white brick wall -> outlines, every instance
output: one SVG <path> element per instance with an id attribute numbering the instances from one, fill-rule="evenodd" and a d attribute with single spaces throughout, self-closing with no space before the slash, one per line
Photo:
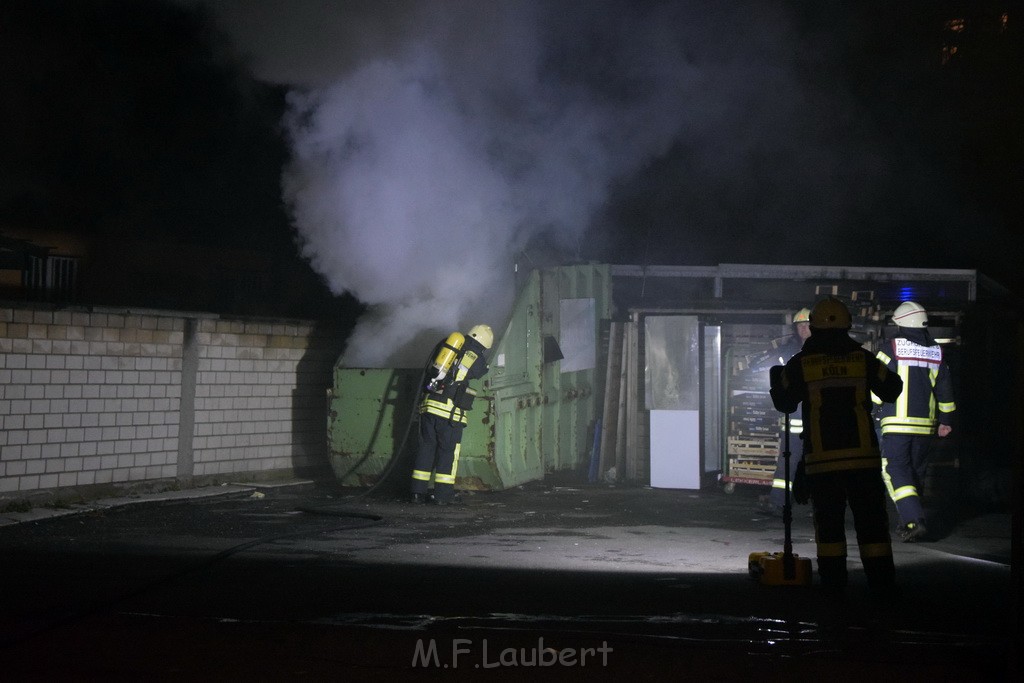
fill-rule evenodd
<path id="1" fill-rule="evenodd" d="M 124 483 L 171 477 L 175 475 L 183 319 L 98 312 L 79 312 L 0 309 L 0 440 L 0 494 L 105 483 Z M 117 460 L 96 456 L 119 453 Z M 153 466 L 154 456 L 163 465 Z M 162 438 L 153 436 L 157 427 Z"/>
<path id="2" fill-rule="evenodd" d="M 198 366 L 195 370 L 195 394 L 191 434 L 180 434 L 186 316 L 170 313 L 79 312 L 0 308 L 0 496 L 9 497 L 42 489 L 284 470 L 307 466 L 326 449 L 321 428 L 327 416 L 316 414 L 317 406 L 325 406 L 323 391 L 329 383 L 338 337 L 315 341 L 313 323 L 243 322 L 207 317 L 197 319 Z M 181 447 L 192 450 L 192 469 L 183 473 L 178 460 Z"/>
<path id="3" fill-rule="evenodd" d="M 196 384 L 194 459 L 196 475 L 213 475 L 255 470 L 277 470 L 310 465 L 310 454 L 302 434 L 296 434 L 293 416 L 297 408 L 296 399 L 314 390 L 299 382 L 299 365 L 310 352 L 311 324 L 282 324 L 213 320 L 202 320 L 199 329 L 200 357 Z M 324 369 L 326 379 L 329 375 L 331 366 L 327 363 Z"/>

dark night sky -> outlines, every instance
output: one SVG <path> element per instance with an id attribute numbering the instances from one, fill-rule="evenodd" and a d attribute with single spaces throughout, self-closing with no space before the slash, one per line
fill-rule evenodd
<path id="1" fill-rule="evenodd" d="M 426 21 L 407 3 L 301 1 L 5 0 L 0 7 L 0 225 L 59 227 L 94 235 L 293 250 L 296 238 L 328 286 L 383 306 L 402 306 L 436 274 L 415 275 L 408 262 L 449 258 L 452 250 L 430 251 L 443 233 L 402 250 L 404 220 L 429 236 L 463 219 L 472 235 L 481 232 L 481 218 L 507 210 L 479 246 L 500 252 L 479 259 L 481 268 L 495 269 L 522 252 L 540 260 L 541 244 L 567 259 L 707 265 L 723 262 L 975 268 L 1018 290 L 1024 178 L 1024 80 L 1020 2 L 668 2 L 595 2 L 551 13 L 545 5 L 435 2 Z M 438 169 L 424 172 L 453 188 L 455 204 L 436 188 L 420 189 L 413 169 L 434 159 Z M 375 221 L 387 222 L 387 255 L 361 250 Z M 386 293 L 377 283 L 409 277 L 409 292 Z M 943 32 L 943 21 L 960 15 L 969 21 L 963 33 Z M 941 66 L 941 47 L 954 41 L 960 52 Z M 381 193 L 374 174 L 387 172 L 393 193 Z M 1002 32 L 996 20 L 1004 10 L 1010 18 Z M 376 166 L 356 165 L 371 152 Z M 406 119 L 387 109 L 398 102 Z"/>
<path id="2" fill-rule="evenodd" d="M 3 92 L 2 126 L 6 134 L 0 164 L 0 216 L 6 223 L 66 227 L 79 231 L 187 241 L 245 239 L 249 234 L 263 238 L 281 230 L 281 202 L 276 187 L 285 150 L 278 138 L 278 122 L 282 109 L 282 94 L 249 79 L 226 40 L 205 17 L 172 4 L 155 2 L 24 2 L 16 0 L 0 8 L 0 81 Z"/>

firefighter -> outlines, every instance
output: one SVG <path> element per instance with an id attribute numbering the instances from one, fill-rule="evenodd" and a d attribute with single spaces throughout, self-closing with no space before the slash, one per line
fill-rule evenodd
<path id="1" fill-rule="evenodd" d="M 830 591 L 841 592 L 847 582 L 845 518 L 847 502 L 853 514 L 861 560 L 871 589 L 883 593 L 893 588 L 895 573 L 886 507 L 886 493 L 881 473 L 881 458 L 872 416 L 872 392 L 885 401 L 896 401 L 902 390 L 901 378 L 849 336 L 852 319 L 844 303 L 831 297 L 816 304 L 810 316 L 811 335 L 802 348 L 784 367 L 777 366 L 771 369 L 771 396 L 776 409 L 791 414 L 800 405 L 803 419 L 804 460 L 794 479 L 794 498 L 799 504 L 812 503 L 816 535 L 818 574 L 823 587 Z"/>
<path id="2" fill-rule="evenodd" d="M 411 499 L 413 503 L 431 503 L 446 505 L 454 501 L 454 490 L 463 430 L 468 421 L 467 413 L 471 408 L 475 393 L 469 386 L 469 380 L 480 378 L 488 372 L 488 366 L 484 354 L 493 344 L 493 334 L 489 325 L 481 324 L 473 327 L 466 336 L 456 331 L 436 346 L 426 373 L 419 410 L 419 444 L 412 472 Z M 434 486 L 432 495 L 427 495 L 432 473 Z"/>
<path id="3" fill-rule="evenodd" d="M 810 336 L 810 309 L 804 307 L 792 315 L 793 335 L 773 351 L 772 356 L 779 364 L 784 364 L 801 349 L 804 343 Z M 781 516 L 785 500 L 786 482 L 784 457 L 780 455 L 774 474 L 768 499 L 762 502 L 761 509 L 770 514 Z M 802 430 L 802 419 L 793 417 L 790 421 L 790 481 L 792 481 L 792 474 L 802 460 L 803 455 L 801 438 Z M 790 492 L 792 487 L 790 482 Z"/>
<path id="4" fill-rule="evenodd" d="M 878 358 L 901 377 L 905 388 L 896 404 L 884 404 L 880 411 L 884 479 L 890 496 L 896 507 L 900 520 L 897 532 L 905 543 L 925 539 L 928 532 L 921 497 L 933 434 L 943 438 L 950 434 L 955 405 L 949 368 L 943 358 L 943 350 L 929 335 L 927 311 L 920 304 L 906 300 L 894 310 L 893 320 L 897 327 L 897 333 L 877 354 Z"/>

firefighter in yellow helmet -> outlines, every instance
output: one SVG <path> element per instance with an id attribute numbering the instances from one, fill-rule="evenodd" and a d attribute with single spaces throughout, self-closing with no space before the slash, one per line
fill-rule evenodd
<path id="1" fill-rule="evenodd" d="M 411 499 L 413 503 L 431 503 L 446 505 L 454 501 L 454 490 L 463 430 L 467 423 L 475 392 L 469 385 L 469 381 L 483 376 L 489 371 L 484 354 L 493 345 L 493 333 L 489 325 L 481 324 L 473 327 L 466 336 L 455 331 L 435 347 L 425 374 L 425 383 L 419 408 L 419 444 L 412 472 Z M 433 493 L 428 495 L 428 486 L 433 477 Z"/>
<path id="2" fill-rule="evenodd" d="M 887 516 L 886 489 L 882 480 L 880 452 L 872 418 L 872 393 L 890 403 L 897 399 L 904 388 L 900 377 L 850 337 L 851 315 L 843 302 L 831 297 L 816 304 L 810 315 L 811 335 L 800 351 L 784 365 L 771 368 L 771 396 L 776 409 L 790 414 L 800 407 L 803 419 L 804 461 L 794 480 L 794 497 L 797 503 L 812 503 L 816 535 L 818 574 L 824 588 L 840 592 L 847 583 L 845 520 L 847 502 L 853 513 L 861 559 L 871 589 L 884 594 L 894 586 L 895 572 Z"/>
<path id="3" fill-rule="evenodd" d="M 940 345 L 933 340 L 928 331 L 928 317 L 925 308 L 914 301 L 904 301 L 895 310 L 892 318 L 898 329 L 896 335 L 885 343 L 876 356 L 892 371 L 897 373 L 904 382 L 904 391 L 897 403 L 883 405 L 880 412 L 884 476 L 888 490 L 900 517 L 898 532 L 904 542 L 913 542 L 928 538 L 926 518 L 920 495 L 926 472 L 932 436 L 945 437 L 952 431 L 952 421 L 956 406 L 954 400 L 951 375 Z"/>
<path id="4" fill-rule="evenodd" d="M 811 310 L 805 307 L 797 311 L 792 315 L 791 320 L 793 328 L 793 335 L 787 342 L 779 347 L 780 351 L 780 355 L 788 354 L 785 358 L 786 361 L 802 348 L 803 344 L 810 336 L 810 320 Z"/>

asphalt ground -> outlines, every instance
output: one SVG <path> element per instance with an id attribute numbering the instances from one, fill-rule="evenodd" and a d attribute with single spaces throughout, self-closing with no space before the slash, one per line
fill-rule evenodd
<path id="1" fill-rule="evenodd" d="M 816 586 L 769 586 L 749 576 L 749 553 L 783 550 L 783 523 L 757 510 L 758 488 L 741 486 L 733 493 L 540 483 L 502 492 L 464 494 L 462 504 L 446 507 L 412 505 L 391 495 L 368 495 L 307 483 L 284 486 L 235 485 L 0 516 L 4 595 L 0 600 L 0 657 L 3 680 L 336 680 L 357 676 L 395 680 L 553 676 L 563 680 L 679 679 L 690 680 L 853 680 L 888 675 L 902 680 L 1019 680 L 1020 615 L 1010 513 L 1001 511 L 951 510 L 941 540 L 894 545 L 900 593 L 886 600 L 869 595 L 849 525 L 851 584 L 843 596 L 826 595 Z M 794 507 L 793 550 L 800 558 L 814 558 L 813 530 L 807 507 Z"/>

